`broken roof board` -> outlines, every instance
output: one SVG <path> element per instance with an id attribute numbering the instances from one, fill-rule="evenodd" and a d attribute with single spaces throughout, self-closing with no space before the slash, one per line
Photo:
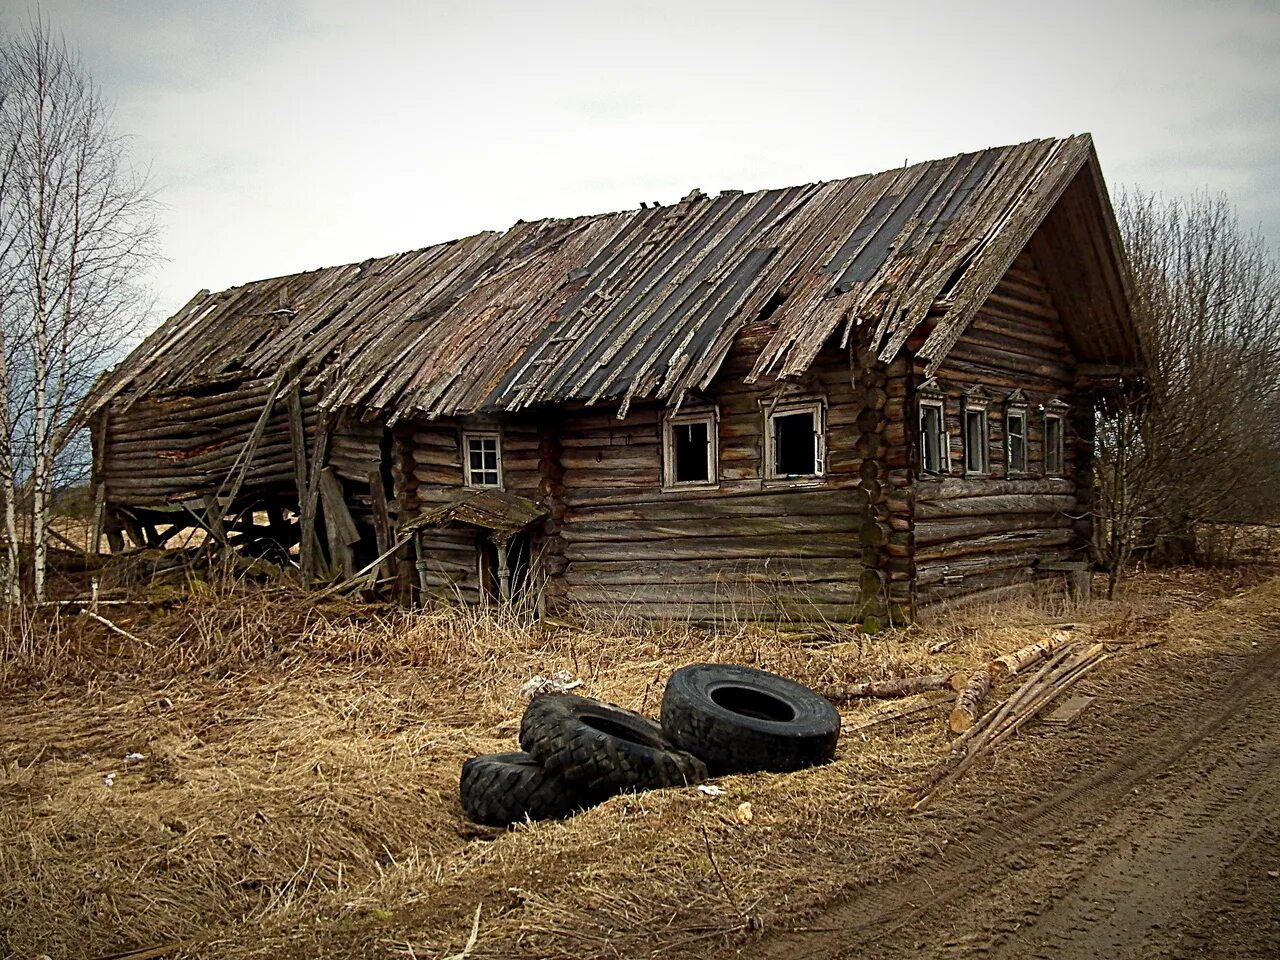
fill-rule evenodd
<path id="1" fill-rule="evenodd" d="M 767 314 L 771 332 L 749 378 L 798 376 L 830 338 L 865 326 L 884 359 L 894 355 L 929 312 L 950 307 L 922 352 L 936 364 L 1070 183 L 1086 167 L 1096 172 L 1092 141 L 1084 135 L 992 149 L 851 179 L 750 193 L 694 194 L 675 205 L 585 217 L 536 221 L 388 257 L 247 284 L 215 294 L 202 292 L 156 331 L 95 390 L 83 412 L 90 413 L 115 395 L 181 389 L 231 377 L 260 377 L 284 369 L 326 409 L 348 408 L 367 415 L 439 417 L 571 401 L 676 400 L 689 390 L 707 387 L 742 326 Z M 1127 302 L 1100 304 L 1110 335 L 1094 342 L 1102 360 L 1133 360 L 1137 349 L 1127 325 Z M 1125 272 L 1118 243 L 1107 233 L 1111 262 L 1100 269 Z"/>

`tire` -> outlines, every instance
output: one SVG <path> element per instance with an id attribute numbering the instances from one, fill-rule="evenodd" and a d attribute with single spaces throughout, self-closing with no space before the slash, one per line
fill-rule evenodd
<path id="1" fill-rule="evenodd" d="M 467 816 L 475 822 L 495 826 L 506 826 L 526 820 L 559 819 L 598 803 L 603 797 L 595 797 L 542 767 L 529 753 L 513 752 L 474 757 L 463 763 L 460 780 L 460 799 Z"/>
<path id="2" fill-rule="evenodd" d="M 840 717 L 834 707 L 815 691 L 785 677 L 744 666 L 716 664 L 695 664 L 676 671 L 666 684 L 661 711 L 663 731 L 674 744 L 702 758 L 714 775 L 763 771 L 784 772 L 825 763 L 833 759 L 840 731 Z"/>
<path id="3" fill-rule="evenodd" d="M 533 698 L 525 712 L 520 729 L 520 746 L 550 770 L 594 794 L 680 786 L 700 782 L 708 775 L 704 763 L 695 756 L 678 750 L 665 738 L 659 725 L 640 715 L 599 701 L 571 695 L 546 695 Z"/>

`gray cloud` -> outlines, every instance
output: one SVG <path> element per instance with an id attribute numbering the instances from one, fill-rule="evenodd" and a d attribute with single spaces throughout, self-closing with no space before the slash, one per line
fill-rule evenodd
<path id="1" fill-rule="evenodd" d="M 176 307 L 197 289 L 405 249 L 532 217 L 594 212 L 677 198 L 693 187 L 750 189 L 845 176 L 995 144 L 1091 130 L 1109 181 L 1173 193 L 1225 188 L 1245 219 L 1279 238 L 1280 110 L 1280 13 L 1269 3 L 1148 0 L 1021 4 L 1015 17 L 1004 2 L 919 0 L 907 6 L 831 0 L 598 2 L 234 2 L 209 3 L 43 0 L 43 10 L 83 51 L 86 62 L 119 105 L 118 119 L 153 165 L 167 208 L 166 263 L 154 278 L 163 306 Z"/>

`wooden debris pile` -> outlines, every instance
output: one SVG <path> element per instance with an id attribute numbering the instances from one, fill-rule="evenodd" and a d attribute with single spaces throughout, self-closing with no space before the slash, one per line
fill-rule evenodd
<path id="1" fill-rule="evenodd" d="M 912 809 L 924 809 L 938 792 L 961 777 L 975 761 L 1021 729 L 1109 657 L 1104 644 L 1079 642 L 1067 630 L 1057 630 L 1048 638 L 997 658 L 969 673 L 943 673 L 828 686 L 822 691 L 827 698 L 837 703 L 860 699 L 905 697 L 935 691 L 952 690 L 957 693 L 948 720 L 949 731 L 957 735 L 947 756 L 932 770 L 918 790 L 920 797 Z M 983 711 L 994 687 L 1040 663 L 1039 669 L 1001 702 Z M 940 705 L 941 701 L 935 700 L 918 707 L 888 715 L 885 719 Z"/>

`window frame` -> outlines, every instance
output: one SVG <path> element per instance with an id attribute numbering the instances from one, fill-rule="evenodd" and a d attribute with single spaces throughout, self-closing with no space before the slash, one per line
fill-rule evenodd
<path id="1" fill-rule="evenodd" d="M 766 405 L 764 412 L 764 460 L 763 480 L 767 482 L 798 484 L 822 482 L 827 477 L 826 397 L 807 397 L 790 399 Z M 776 469 L 776 444 L 774 422 L 778 417 L 795 415 L 809 411 L 813 419 L 815 443 L 815 472 L 808 474 L 777 474 Z"/>
<path id="2" fill-rule="evenodd" d="M 925 395 L 918 398 L 918 425 L 920 440 L 920 471 L 922 475 L 941 477 L 949 475 L 951 467 L 950 460 L 950 439 L 946 424 L 946 415 L 944 399 L 941 395 Z M 937 448 L 934 452 L 938 461 L 936 469 L 931 469 L 928 465 L 929 458 L 927 445 L 928 435 L 925 426 L 926 411 L 931 409 L 936 410 L 938 417 L 938 427 Z"/>
<path id="3" fill-rule="evenodd" d="M 1028 413 L 1026 405 L 1021 403 L 1014 403 L 1006 406 L 1005 413 L 1004 436 L 1005 476 L 1025 476 L 1029 469 L 1029 458 Z M 1014 468 L 1012 453 L 1013 447 L 1012 440 L 1015 435 L 1021 440 L 1021 466 Z M 1021 420 L 1021 432 L 1015 434 L 1010 425 L 1013 418 Z"/>
<path id="4" fill-rule="evenodd" d="M 684 410 L 666 415 L 663 419 L 662 448 L 662 489 L 669 491 L 719 488 L 719 407 Z M 700 422 L 706 423 L 708 432 L 707 455 L 708 480 L 680 481 L 676 479 L 676 465 L 674 427 L 679 425 Z"/>
<path id="5" fill-rule="evenodd" d="M 990 444 L 989 405 L 987 401 L 966 398 L 962 405 L 961 418 L 962 457 L 965 476 L 988 476 L 990 472 Z M 971 436 L 970 418 L 977 415 L 980 435 L 976 444 Z M 970 453 L 976 448 L 979 455 L 979 465 L 975 468 L 970 465 Z"/>
<path id="6" fill-rule="evenodd" d="M 467 429 L 462 432 L 461 445 L 464 486 L 476 489 L 504 489 L 504 474 L 502 432 L 498 430 Z M 478 440 L 493 439 L 495 446 L 495 462 L 497 479 L 496 483 L 478 483 L 474 480 L 471 463 L 470 444 L 473 439 Z"/>
<path id="7" fill-rule="evenodd" d="M 1066 451 L 1066 418 L 1067 406 L 1060 401 L 1051 401 L 1044 406 L 1042 464 L 1044 477 L 1064 477 L 1066 473 L 1065 455 Z M 1051 450 L 1049 425 L 1052 421 L 1057 423 L 1057 442 L 1053 446 L 1052 451 L 1056 456 L 1057 463 L 1055 468 L 1051 468 Z"/>

